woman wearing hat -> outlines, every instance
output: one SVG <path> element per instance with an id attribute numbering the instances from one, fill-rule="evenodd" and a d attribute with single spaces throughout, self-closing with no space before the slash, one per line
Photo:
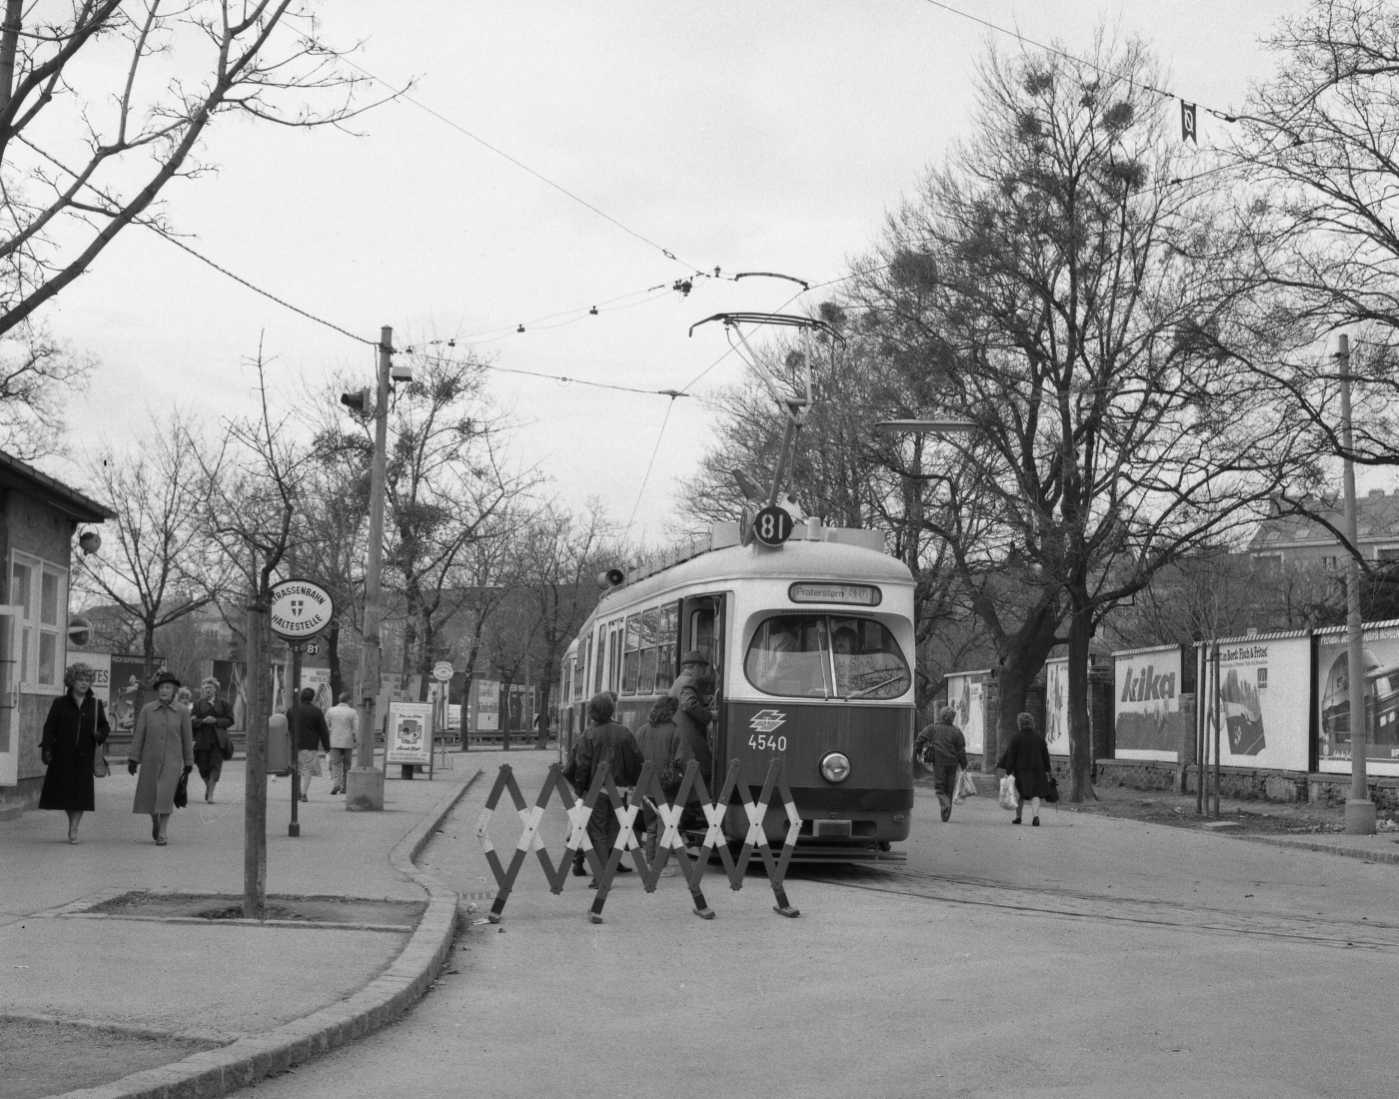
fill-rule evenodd
<path id="1" fill-rule="evenodd" d="M 88 664 L 76 663 L 67 668 L 63 677 L 68 692 L 53 700 L 43 728 L 40 757 L 47 768 L 39 803 L 41 809 L 66 810 L 69 822 L 68 842 L 76 845 L 78 828 L 84 812 L 94 810 L 94 761 L 97 749 L 107 739 L 110 729 L 103 707 L 90 690 L 94 677 L 93 669 Z"/>
<path id="2" fill-rule="evenodd" d="M 133 804 L 133 813 L 150 815 L 152 819 L 152 836 L 158 846 L 167 844 L 166 830 L 169 816 L 173 812 L 175 792 L 181 777 L 192 772 L 194 763 L 192 730 L 189 710 L 174 703 L 175 692 L 182 684 L 172 673 L 162 672 L 153 683 L 158 699 L 145 705 L 136 719 L 128 761 L 130 774 L 140 774 Z"/>
<path id="3" fill-rule="evenodd" d="M 209 675 L 201 683 L 202 697 L 193 704 L 191 718 L 194 740 L 194 758 L 206 787 L 205 802 L 212 802 L 215 787 L 221 775 L 228 735 L 227 730 L 232 727 L 234 719 L 232 707 L 228 702 L 218 697 L 220 686 L 218 678 Z"/>

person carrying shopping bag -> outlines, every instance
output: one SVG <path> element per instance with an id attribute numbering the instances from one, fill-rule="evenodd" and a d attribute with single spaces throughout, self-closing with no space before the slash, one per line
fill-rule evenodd
<path id="1" fill-rule="evenodd" d="M 1028 713 L 1020 713 L 1017 718 L 1017 728 L 998 761 L 997 768 L 1004 770 L 1007 776 L 1014 778 L 1017 798 L 1013 824 L 1021 824 L 1024 802 L 1030 800 L 1032 808 L 1032 826 L 1040 826 L 1039 813 L 1041 799 L 1052 800 L 1055 795 L 1050 779 L 1051 763 L 1047 745 L 1043 737 L 1035 728 L 1033 717 Z"/>
<path id="2" fill-rule="evenodd" d="M 938 712 L 938 721 L 919 732 L 915 744 L 916 756 L 927 745 L 931 747 L 934 787 L 941 809 L 941 819 L 945 822 L 950 820 L 954 797 L 958 791 L 958 771 L 968 766 L 964 734 L 955 726 L 956 710 L 950 706 L 945 706 Z"/>

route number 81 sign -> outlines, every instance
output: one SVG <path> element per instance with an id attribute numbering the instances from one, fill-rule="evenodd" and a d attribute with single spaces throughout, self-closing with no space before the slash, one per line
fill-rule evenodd
<path id="1" fill-rule="evenodd" d="M 754 537 L 765 546 L 781 546 L 792 534 L 793 522 L 791 515 L 785 510 L 776 506 L 767 506 L 756 513 L 753 524 Z"/>

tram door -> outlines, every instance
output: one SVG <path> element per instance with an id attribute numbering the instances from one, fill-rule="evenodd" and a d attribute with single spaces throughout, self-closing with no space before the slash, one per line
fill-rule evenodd
<path id="1" fill-rule="evenodd" d="M 716 782 L 725 769 L 721 762 L 727 760 L 726 724 L 722 702 L 725 679 L 725 612 L 726 598 L 723 593 L 714 593 L 682 599 L 680 622 L 680 642 L 677 660 L 686 652 L 696 650 L 703 652 L 709 660 L 715 680 L 715 701 L 712 708 L 717 716 L 716 724 L 710 730 L 709 741 L 715 764 L 715 776 Z"/>

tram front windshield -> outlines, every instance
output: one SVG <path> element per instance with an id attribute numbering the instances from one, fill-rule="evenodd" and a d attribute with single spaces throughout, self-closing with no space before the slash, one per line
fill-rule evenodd
<path id="1" fill-rule="evenodd" d="M 764 693 L 791 697 L 887 699 L 902 696 L 912 682 L 908 665 L 893 634 L 876 620 L 832 615 L 780 615 L 767 618 L 757 629 L 748 648 L 744 669 L 750 683 Z"/>

